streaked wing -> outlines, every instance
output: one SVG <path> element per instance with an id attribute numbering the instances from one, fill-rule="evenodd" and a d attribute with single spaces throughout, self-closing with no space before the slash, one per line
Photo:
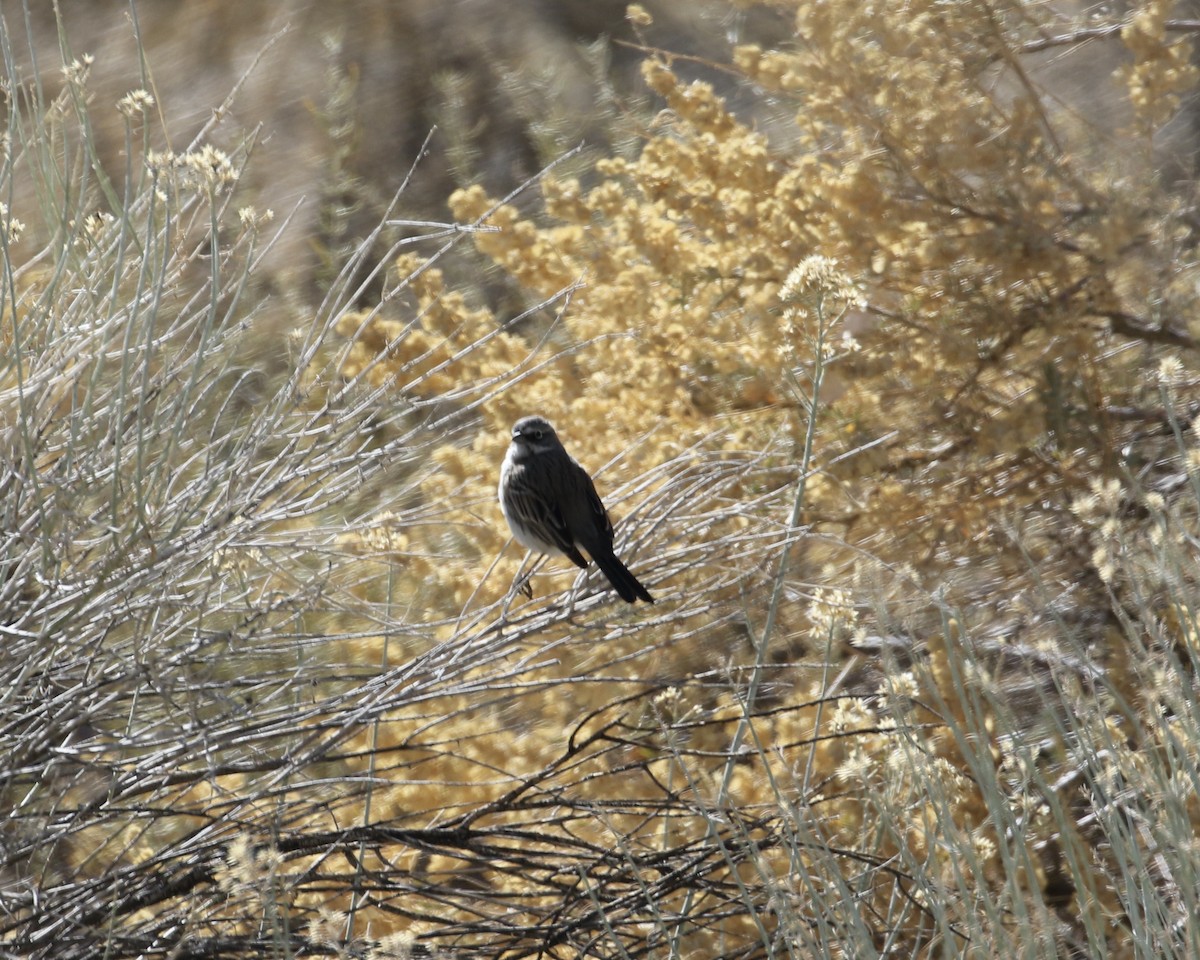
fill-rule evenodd
<path id="1" fill-rule="evenodd" d="M 603 531 L 605 542 L 611 546 L 614 535 L 611 519 L 603 503 L 599 497 L 591 477 L 580 469 L 587 486 L 591 508 L 596 519 L 598 528 Z"/>
<path id="2" fill-rule="evenodd" d="M 566 524 L 558 507 L 532 490 L 528 482 L 529 470 L 523 466 L 512 470 L 508 485 L 507 494 L 510 507 L 526 527 L 543 540 L 554 545 L 562 552 L 568 555 L 575 552 L 575 547 L 568 534 Z"/>
<path id="3" fill-rule="evenodd" d="M 613 538 L 613 529 L 608 513 L 598 495 L 592 480 L 584 468 L 571 458 L 567 457 L 563 469 L 555 472 L 556 484 L 555 502 L 566 505 L 566 512 L 562 518 L 566 529 L 573 537 L 574 542 L 581 545 L 590 553 L 610 551 Z"/>

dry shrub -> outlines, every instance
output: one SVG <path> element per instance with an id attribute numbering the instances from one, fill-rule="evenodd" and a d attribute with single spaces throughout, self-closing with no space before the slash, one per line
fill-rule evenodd
<path id="1" fill-rule="evenodd" d="M 152 954 L 199 942 L 198 954 L 441 949 L 488 955 L 1027 955 L 1172 953 L 1195 900 L 1196 655 L 1191 537 L 1195 519 L 1193 198 L 1155 182 L 1152 135 L 1196 80 L 1170 4 L 1147 3 L 1126 19 L 1080 25 L 1041 3 L 792 4 L 794 47 L 735 49 L 732 66 L 775 116 L 783 103 L 797 123 L 753 126 L 702 83 L 683 83 L 666 54 L 649 55 L 644 76 L 665 104 L 636 156 L 600 162 L 593 183 L 544 177 L 544 219 L 466 188 L 449 201 L 480 250 L 529 295 L 530 311 L 504 320 L 446 287 L 437 255 L 398 257 L 376 308 L 323 310 L 323 333 L 294 372 L 295 406 L 261 527 L 228 536 L 243 561 L 221 570 L 241 584 L 242 632 L 275 638 L 266 658 L 235 657 L 228 670 L 263 669 L 246 712 L 213 709 L 191 659 L 130 733 L 114 725 L 99 686 L 89 689 L 90 755 L 109 772 L 98 789 L 79 773 L 61 808 L 30 808 L 21 865 L 42 829 L 77 858 L 51 857 L 3 932 L 23 950 L 43 949 L 66 923 L 79 946 Z M 553 418 L 617 516 L 620 550 L 659 599 L 654 607 L 618 608 L 602 583 L 552 562 L 528 602 L 505 597 L 517 568 L 494 497 L 509 425 L 531 410 Z M 1102 57 L 1121 46 L 1122 151 L 1037 83 L 1034 58 L 1049 47 Z M 287 548 L 319 551 L 329 576 L 302 579 Z M 155 754 L 137 737 L 159 724 L 183 745 Z M 170 726 L 174 690 L 199 708 L 188 725 Z M 383 411 L 377 436 L 345 426 L 371 409 Z M 9 796 L 28 785 L 32 760 L 8 781 Z M 318 496 L 312 476 L 335 476 L 334 497 Z M 125 674 L 124 707 L 147 694 Z M 99 838 L 111 856 L 75 856 Z M 334 423 L 340 442 L 310 447 Z"/>
<path id="2" fill-rule="evenodd" d="M 1132 464 L 1179 462 L 1170 422 L 1192 411 L 1195 379 L 1186 374 L 1168 404 L 1149 374 L 1160 356 L 1187 357 L 1196 347 L 1193 200 L 1155 181 L 1153 134 L 1196 84 L 1188 46 L 1168 3 L 1149 4 L 1101 33 L 1108 47 L 1075 55 L 1111 58 L 1112 90 L 1125 98 L 1120 131 L 1109 136 L 1038 84 L 1036 55 L 1049 44 L 1069 50 L 1096 36 L 1058 10 L 1030 4 L 789 5 L 799 38 L 793 50 L 736 49 L 734 67 L 774 99 L 795 102 L 796 128 L 773 139 L 735 116 L 707 84 L 680 82 L 667 56 L 648 59 L 645 78 L 667 104 L 636 158 L 601 161 L 594 184 L 545 178 L 545 227 L 471 188 L 450 199 L 457 219 L 499 228 L 476 236 L 476 246 L 541 302 L 571 289 L 561 316 L 509 325 L 477 366 L 459 352 L 472 327 L 467 313 L 422 328 L 444 338 L 418 362 L 455 358 L 460 384 L 518 363 L 522 382 L 484 407 L 477 441 L 440 454 L 448 469 L 425 487 L 430 497 L 489 502 L 506 425 L 534 409 L 564 423 L 568 442 L 602 464 L 616 457 L 619 479 L 669 464 L 672 474 L 642 488 L 657 492 L 681 476 L 680 453 L 699 446 L 707 459 L 766 450 L 773 466 L 796 456 L 803 427 L 790 386 L 793 371 L 815 364 L 811 334 L 782 313 L 779 293 L 791 268 L 815 252 L 831 258 L 865 290 L 869 304 L 836 359 L 836 389 L 819 411 L 819 476 L 806 488 L 805 515 L 818 538 L 804 556 L 874 612 L 856 631 L 892 668 L 873 698 L 822 716 L 816 706 L 785 713 L 795 725 L 755 724 L 763 757 L 831 729 L 839 736 L 813 750 L 799 796 L 821 783 L 824 840 L 920 867 L 922 897 L 944 894 L 928 928 L 916 910 L 906 934 L 914 946 L 965 932 L 1002 940 L 1011 921 L 999 910 L 966 920 L 950 903 L 964 887 L 985 898 L 1006 887 L 1060 912 L 1014 925 L 1047 945 L 1089 941 L 1121 954 L 1132 942 L 1118 922 L 1120 870 L 1110 860 L 1085 868 L 1068 845 L 1100 842 L 1078 826 L 1096 815 L 1096 794 L 1049 787 L 1094 750 L 1108 758 L 1081 775 L 1090 784 L 1137 760 L 1129 745 L 1164 735 L 1153 715 L 1175 672 L 1166 666 L 1148 701 L 1123 648 L 1171 609 L 1171 593 L 1190 590 L 1191 574 L 1163 572 L 1196 508 L 1193 490 L 1175 481 L 1174 496 L 1148 500 Z M 727 569 L 720 525 L 687 567 L 665 578 L 685 601 Z M 746 499 L 771 476 L 755 473 L 712 498 L 702 485 L 688 504 L 736 503 L 736 522 L 752 530 L 781 502 Z M 1101 483 L 1120 483 L 1151 511 L 1124 517 L 1125 533 L 1079 508 Z M 744 808 L 798 795 L 783 776 L 739 770 L 735 794 Z M 725 653 L 739 644 L 708 609 L 685 621 L 686 606 L 668 629 L 700 630 Z M 1157 550 L 1120 564 L 1107 559 L 1165 509 Z M 697 540 L 670 511 L 648 545 L 657 562 L 666 545 Z M 494 555 L 501 526 L 492 507 L 463 562 Z M 696 657 L 662 644 L 655 624 L 629 638 L 689 670 Z M 800 637 L 806 612 L 793 602 L 781 650 L 822 649 Z M 802 670 L 785 704 L 822 696 Z M 889 699 L 898 683 L 923 707 L 900 711 Z M 885 914 L 894 890 L 884 883 L 865 909 Z M 883 644 L 867 633 L 900 629 L 909 635 Z M 463 580 L 453 561 L 434 578 Z M 1035 742 L 1059 744 L 1040 761 Z M 1145 649 L 1165 655 L 1158 636 Z"/>

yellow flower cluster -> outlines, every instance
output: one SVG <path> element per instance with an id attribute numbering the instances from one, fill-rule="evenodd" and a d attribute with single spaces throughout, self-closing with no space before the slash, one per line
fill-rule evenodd
<path id="1" fill-rule="evenodd" d="M 1193 89 L 1200 78 L 1200 72 L 1192 62 L 1192 44 L 1185 38 L 1168 36 L 1166 28 L 1167 21 L 1176 5 L 1172 0 L 1148 0 L 1141 3 L 1121 32 L 1121 38 L 1134 57 L 1133 63 L 1122 67 L 1119 73 L 1128 86 L 1130 103 L 1135 112 L 1140 133 L 1148 138 L 1178 110 L 1182 96 Z"/>
<path id="2" fill-rule="evenodd" d="M 395 319 L 381 311 L 349 312 L 338 321 L 337 331 L 353 342 L 342 373 L 350 377 L 364 375 L 374 386 L 388 385 L 401 393 L 428 398 L 450 395 L 467 382 L 504 376 L 528 356 L 528 347 L 519 339 L 504 333 L 495 334 L 496 322 L 491 310 L 470 308 L 462 294 L 446 290 L 441 271 L 426 266 L 420 258 L 410 255 L 399 258 L 394 268 L 403 292 L 411 293 L 412 313 L 404 319 Z"/>
<path id="3" fill-rule="evenodd" d="M 439 448 L 421 489 L 429 502 L 444 505 L 438 523 L 402 534 L 410 575 L 421 581 L 431 605 L 453 611 L 503 592 L 516 565 L 498 566 L 481 594 L 480 577 L 508 538 L 493 493 L 509 426 L 521 413 L 540 412 L 557 422 L 568 446 L 612 488 L 670 463 L 677 476 L 693 450 L 718 458 L 756 450 L 790 481 L 808 416 L 818 417 L 817 471 L 807 492 L 805 522 L 897 573 L 954 600 L 1019 591 L 1039 562 L 1037 590 L 1079 572 L 1063 538 L 1064 523 L 1077 532 L 1115 495 L 1096 475 L 1111 453 L 1115 431 L 1101 411 L 1130 408 L 1147 387 L 1145 356 L 1123 346 L 1139 340 L 1140 316 L 1181 318 L 1177 334 L 1150 331 L 1142 346 L 1188 337 L 1187 318 L 1198 316 L 1195 257 L 1169 253 L 1186 231 L 1150 177 L 1130 178 L 1090 147 L 1087 132 L 1061 119 L 1015 66 L 1019 35 L 991 21 L 988 5 L 920 0 L 903 6 L 866 0 L 860 4 L 790 3 L 804 45 L 786 52 L 744 45 L 732 61 L 748 80 L 797 105 L 794 130 L 766 134 L 733 114 L 709 84 L 684 82 L 664 61 L 648 61 L 644 78 L 668 108 L 636 157 L 601 160 L 592 181 L 544 179 L 546 223 L 537 223 L 473 186 L 450 197 L 454 217 L 499 228 L 475 235 L 475 245 L 547 310 L 509 327 L 445 289 L 439 272 L 411 258 L 396 265 L 411 300 L 402 318 L 384 309 L 345 317 L 341 330 L 355 342 L 344 371 L 422 398 L 459 398 L 484 388 L 479 432 L 471 441 Z M 858 698 L 829 713 L 781 692 L 788 705 L 753 731 L 765 754 L 820 736 L 795 790 L 826 782 L 842 792 L 822 807 L 848 844 L 873 824 L 895 830 L 884 851 L 906 847 L 952 871 L 942 837 L 953 833 L 977 853 L 980 876 L 996 868 L 996 839 L 984 827 L 988 808 L 950 727 L 980 722 L 970 690 L 1001 696 L 1003 676 L 963 664 L 969 646 L 957 626 L 923 644 L 921 674 L 904 674 L 919 714 L 900 754 L 894 720 Z M 679 524 L 673 543 L 710 545 L 678 578 L 699 584 L 733 570 L 743 585 L 779 558 L 722 535 L 758 523 L 760 473 L 721 489 L 720 525 Z M 1195 80 L 1163 26 L 1167 3 L 1151 3 L 1121 35 L 1136 57 L 1126 82 L 1133 104 L 1149 118 Z M 861 599 L 845 585 L 826 592 L 792 584 L 782 622 L 797 645 L 834 638 L 840 647 L 856 639 Z M 814 354 L 801 309 L 815 289 L 833 296 L 855 329 L 816 412 L 791 387 L 834 353 Z M 747 806 L 768 797 L 766 782 L 788 782 L 773 760 L 731 773 L 728 794 Z M 814 546 L 805 574 L 832 579 L 844 554 Z M 737 724 L 741 704 L 718 698 L 712 723 Z M 1098 581 L 1116 583 L 1117 552 L 1097 554 Z M 678 510 L 692 518 L 710 506 L 704 486 Z M 740 638 L 704 634 L 722 654 L 747 648 Z M 669 675 L 686 675 L 681 653 L 663 641 Z M 658 715 L 686 714 L 687 690 L 673 694 Z M 1173 360 L 1161 372 L 1182 390 L 1185 360 Z M 1148 535 L 1131 542 L 1147 558 L 1166 540 Z M 557 734 L 561 708 L 546 699 L 544 720 Z M 1118 538 L 1095 525 L 1096 549 Z M 645 497 L 663 491 L 657 477 L 642 486 Z M 951 798 L 945 809 L 929 804 L 930 794 Z"/>

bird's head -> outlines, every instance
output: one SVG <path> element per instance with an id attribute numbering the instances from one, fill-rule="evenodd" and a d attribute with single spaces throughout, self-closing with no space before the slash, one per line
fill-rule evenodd
<path id="1" fill-rule="evenodd" d="M 536 453 L 555 448 L 561 445 L 554 428 L 550 422 L 541 416 L 534 415 L 523 417 L 515 423 L 512 429 L 512 438 L 513 444 L 520 448 L 524 448 Z"/>

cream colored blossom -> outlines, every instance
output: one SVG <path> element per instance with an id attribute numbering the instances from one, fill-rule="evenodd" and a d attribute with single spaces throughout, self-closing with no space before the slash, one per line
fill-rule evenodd
<path id="1" fill-rule="evenodd" d="M 803 260 L 790 271 L 779 293 L 780 299 L 786 302 L 805 302 L 817 297 L 834 301 L 846 306 L 860 307 L 865 305 L 865 296 L 850 276 L 841 270 L 833 259 L 820 255 L 811 255 Z"/>
<path id="2" fill-rule="evenodd" d="M 143 89 L 135 89 L 128 93 L 117 102 L 117 109 L 124 115 L 128 117 L 146 113 L 155 103 L 154 97 L 147 91 Z"/>

